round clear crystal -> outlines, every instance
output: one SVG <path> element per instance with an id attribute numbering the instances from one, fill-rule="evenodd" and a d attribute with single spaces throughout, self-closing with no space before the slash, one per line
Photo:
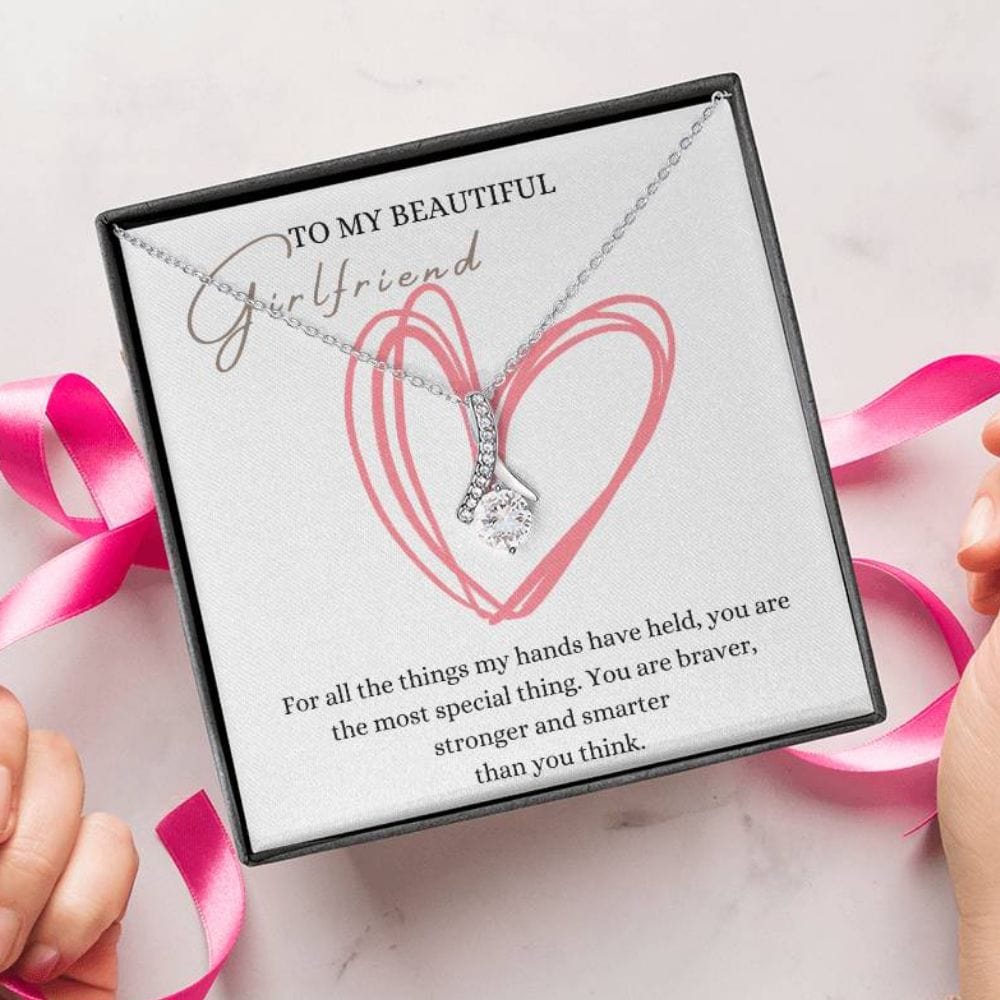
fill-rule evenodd
<path id="1" fill-rule="evenodd" d="M 529 505 L 524 497 L 512 490 L 502 488 L 490 491 L 480 500 L 475 512 L 476 522 L 480 538 L 492 547 L 502 547 L 513 553 L 529 533 L 533 516 Z"/>

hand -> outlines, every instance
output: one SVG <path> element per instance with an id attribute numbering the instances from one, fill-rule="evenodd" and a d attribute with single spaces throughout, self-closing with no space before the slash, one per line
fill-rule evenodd
<path id="1" fill-rule="evenodd" d="M 81 817 L 85 783 L 76 751 L 65 737 L 45 730 L 29 730 L 22 706 L 10 692 L 0 687 L 0 970 L 11 969 L 28 983 L 44 983 L 47 1000 L 113 1000 L 117 986 L 116 948 L 123 917 L 139 862 L 129 828 L 118 818 L 100 812 Z"/>
<path id="2" fill-rule="evenodd" d="M 938 777 L 940 826 L 960 916 L 960 970 L 963 1000 L 983 1000 L 1000 996 L 1000 624 L 996 619 L 965 671 L 948 719 Z M 1000 608 L 1000 466 L 995 466 L 983 477 L 962 532 L 958 561 L 966 571 L 969 600 L 975 610 L 995 616 Z M 983 443 L 990 453 L 1000 456 L 1000 414 L 983 429 Z"/>

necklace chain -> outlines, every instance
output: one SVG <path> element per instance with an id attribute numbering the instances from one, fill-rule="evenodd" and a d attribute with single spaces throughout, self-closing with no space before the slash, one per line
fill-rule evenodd
<path id="1" fill-rule="evenodd" d="M 725 91 L 716 91 L 645 188 L 599 248 L 557 298 L 548 312 L 506 360 L 501 368 L 481 390 L 488 399 L 504 383 L 543 335 L 610 254 L 676 167 L 714 113 L 718 104 L 732 95 Z M 402 367 L 394 367 L 370 352 L 359 349 L 351 342 L 311 324 L 275 305 L 253 297 L 246 292 L 131 232 L 115 224 L 112 231 L 121 240 L 228 296 L 318 341 L 414 387 L 456 404 L 464 404 L 465 400 L 440 383 Z"/>

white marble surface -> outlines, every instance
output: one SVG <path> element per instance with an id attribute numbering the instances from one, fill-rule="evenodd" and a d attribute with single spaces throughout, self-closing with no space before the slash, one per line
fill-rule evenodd
<path id="1" fill-rule="evenodd" d="M 136 426 L 92 228 L 93 215 L 110 206 L 449 130 L 641 90 L 717 71 L 737 70 L 744 79 L 821 408 L 828 413 L 857 405 L 918 364 L 950 351 L 994 351 L 997 313 L 1000 127 L 994 114 L 1000 11 L 993 3 L 714 3 L 710 9 L 671 2 L 505 4 L 108 2 L 89 5 L 51 2 L 5 4 L 0 12 L 0 114 L 2 157 L 0 380 L 77 369 L 93 378 Z M 777 754 L 248 872 L 250 906 L 246 932 L 214 995 L 220 998 L 642 997 L 933 1000 L 955 986 L 954 913 L 936 831 L 901 840 L 917 807 L 889 781 L 826 776 Z M 124 997 L 149 997 L 174 990 L 202 969 L 200 938 L 186 894 L 152 833 L 159 814 L 198 786 L 218 792 L 170 585 L 160 573 L 136 571 L 113 603 L 3 653 L 1 678 L 22 696 L 36 724 L 65 729 L 79 745 L 87 768 L 90 807 L 119 811 L 133 823 L 145 858 L 124 941 Z M 841 495 L 853 549 L 901 564 L 937 587 L 979 635 L 985 623 L 965 608 L 953 553 L 958 524 L 985 463 L 976 442 L 984 409 L 842 481 Z M 951 680 L 939 642 L 875 595 L 868 608 L 892 717 L 897 722 Z M 66 545 L 65 535 L 0 488 L 0 588 Z M 914 775 L 909 791 L 926 790 L 931 776 Z"/>

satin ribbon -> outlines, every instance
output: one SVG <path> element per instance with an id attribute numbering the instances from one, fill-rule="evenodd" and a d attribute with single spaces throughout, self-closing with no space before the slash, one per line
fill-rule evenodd
<path id="1" fill-rule="evenodd" d="M 167 563 L 155 510 L 150 479 L 142 454 L 109 402 L 92 383 L 77 374 L 0 385 L 0 471 L 14 490 L 30 504 L 80 537 L 80 541 L 33 571 L 0 600 L 0 650 L 22 638 L 93 608 L 115 594 L 132 564 L 166 569 Z M 169 813 L 156 828 L 159 836 L 185 881 L 201 919 L 208 950 L 209 970 L 202 978 L 163 1000 L 202 1000 L 218 976 L 239 936 L 245 909 L 244 883 L 232 843 L 205 792 L 199 792 Z M 45 426 L 50 425 L 81 476 L 99 516 L 78 518 L 67 513 L 54 491 L 45 450 Z M 0 986 L 26 1000 L 44 1000 L 44 994 L 10 974 L 0 977 Z"/>
<path id="2" fill-rule="evenodd" d="M 80 541 L 33 571 L 0 600 L 0 648 L 97 606 L 118 591 L 132 564 L 166 569 L 167 563 L 147 469 L 139 449 L 106 398 L 84 377 L 71 374 L 0 385 L 0 471 L 15 491 L 43 513 L 78 536 Z M 1000 359 L 978 355 L 954 355 L 929 363 L 862 408 L 822 421 L 830 464 L 835 468 L 857 462 L 926 433 L 1000 392 Z M 186 882 L 201 919 L 208 947 L 209 971 L 203 978 L 163 1000 L 200 1000 L 206 995 L 238 938 L 245 907 L 242 874 L 230 841 L 203 791 L 169 813 L 157 830 Z M 854 773 L 893 772 L 935 762 L 939 756 L 945 721 L 957 685 L 951 687 L 908 721 L 854 749 L 825 753 L 793 747 L 789 752 L 812 765 Z M 960 675 L 972 653 L 973 643 L 955 616 L 930 588 L 903 570 L 874 560 L 854 559 L 860 580 L 875 575 L 890 579 L 924 607 L 945 640 Z M 99 516 L 81 519 L 66 513 L 53 488 L 43 441 L 49 424 L 79 471 Z M 7 975 L 0 984 L 27 1000 L 45 1000 L 39 992 Z"/>
<path id="3" fill-rule="evenodd" d="M 822 420 L 824 438 L 831 467 L 835 470 L 863 460 L 927 433 L 1000 393 L 1000 358 L 981 355 L 952 355 L 935 360 L 914 372 L 859 409 Z M 938 761 L 947 717 L 958 686 L 956 682 L 909 720 L 874 739 L 850 749 L 828 753 L 790 747 L 789 752 L 808 763 L 825 768 L 856 773 L 881 773 L 899 771 Z M 922 605 L 947 645 L 960 678 L 974 650 L 974 644 L 957 618 L 938 596 L 921 581 L 900 568 L 874 560 L 855 558 L 853 562 L 860 582 L 877 575 L 891 581 Z M 906 833 L 920 829 L 937 815 L 933 803 L 928 803 L 929 813 Z"/>
<path id="4" fill-rule="evenodd" d="M 151 483 L 141 452 L 109 402 L 91 382 L 81 376 L 70 374 L 0 385 L 0 473 L 20 496 L 47 516 L 80 537 L 81 541 L 31 572 L 0 600 L 0 650 L 20 639 L 99 605 L 116 593 L 132 563 L 166 569 L 167 563 L 154 505 Z M 54 490 L 45 451 L 45 426 L 50 425 L 81 476 L 99 516 L 85 519 L 67 514 Z"/>

